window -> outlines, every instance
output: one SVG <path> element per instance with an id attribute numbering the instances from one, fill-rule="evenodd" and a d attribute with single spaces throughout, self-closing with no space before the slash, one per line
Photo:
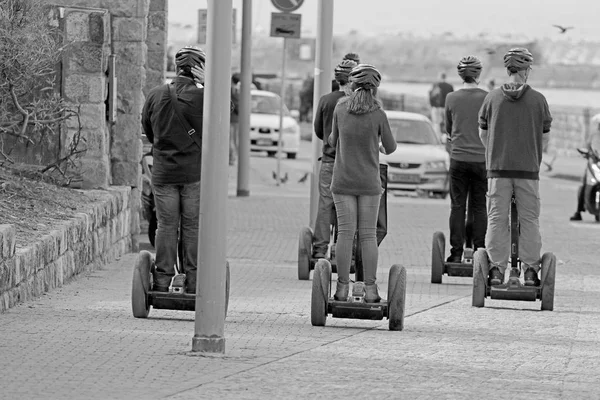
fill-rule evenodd
<path id="1" fill-rule="evenodd" d="M 258 114 L 263 114 L 280 115 L 280 107 L 281 101 L 279 96 L 252 95 L 251 100 L 251 113 Z M 289 116 L 290 114 L 288 109 L 284 105 L 284 115 Z"/>
<path id="2" fill-rule="evenodd" d="M 396 140 L 397 143 L 402 143 L 428 145 L 437 145 L 442 143 L 434 131 L 430 123 L 426 121 L 403 119 L 390 119 L 389 120 L 392 134 Z"/>

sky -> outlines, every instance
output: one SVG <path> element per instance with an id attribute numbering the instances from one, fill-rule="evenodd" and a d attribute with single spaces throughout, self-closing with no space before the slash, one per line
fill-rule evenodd
<path id="1" fill-rule="evenodd" d="M 480 34 L 493 38 L 508 35 L 524 38 L 546 38 L 579 41 L 584 40 L 600 42 L 600 0 L 335 0 L 323 0 L 334 2 L 334 22 L 333 31 L 336 36 L 356 30 L 364 34 L 403 33 L 423 37 L 451 32 L 454 36 L 463 37 L 467 36 L 474 37 Z M 208 0 L 169 0 L 169 22 L 197 25 L 197 10 L 207 8 Z M 253 10 L 253 27 L 256 33 L 269 32 L 271 13 L 278 11 L 269 0 L 252 0 Z M 302 23 L 303 37 L 315 37 L 319 0 L 305 0 L 303 5 L 295 13 L 302 13 Z M 232 0 L 233 7 L 238 9 L 238 24 L 241 25 L 242 0 Z M 554 24 L 574 27 L 561 35 Z"/>

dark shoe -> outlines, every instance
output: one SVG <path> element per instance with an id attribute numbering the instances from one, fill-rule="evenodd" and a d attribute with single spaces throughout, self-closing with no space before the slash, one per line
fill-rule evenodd
<path id="1" fill-rule="evenodd" d="M 317 259 L 326 258 L 326 249 L 324 250 L 315 250 L 313 253 L 313 258 Z"/>
<path id="2" fill-rule="evenodd" d="M 365 285 L 365 299 L 364 297 L 365 302 L 370 303 L 376 303 L 380 302 L 381 298 L 378 293 L 378 289 L 376 284 L 371 284 L 373 285 Z"/>
<path id="3" fill-rule="evenodd" d="M 154 270 L 152 278 L 153 282 L 152 289 L 153 291 L 162 292 L 168 292 L 173 276 L 171 276 L 159 274 L 155 271 Z"/>
<path id="4" fill-rule="evenodd" d="M 169 291 L 169 287 L 167 286 L 160 286 L 155 284 L 152 289 L 153 291 L 158 292 L 167 292 Z"/>
<path id="5" fill-rule="evenodd" d="M 447 263 L 462 263 L 462 257 L 458 255 L 450 255 L 446 260 Z"/>
<path id="6" fill-rule="evenodd" d="M 348 300 L 349 290 L 349 283 L 340 283 L 338 280 L 336 288 L 336 292 L 334 296 L 334 299 L 338 301 L 346 301 Z"/>
<path id="7" fill-rule="evenodd" d="M 489 272 L 489 285 L 491 286 L 495 286 L 500 285 L 504 283 L 504 275 L 500 270 L 498 267 L 492 267 Z"/>
<path id="8" fill-rule="evenodd" d="M 581 213 L 580 212 L 576 212 L 570 217 L 570 221 L 581 221 L 582 219 Z"/>
<path id="9" fill-rule="evenodd" d="M 539 286 L 540 284 L 540 280 L 537 273 L 534 268 L 530 267 L 528 267 L 525 272 L 524 275 L 524 285 L 527 286 Z"/>
<path id="10" fill-rule="evenodd" d="M 186 294 L 187 293 L 191 294 L 195 294 L 196 292 L 196 271 L 191 271 L 186 274 L 185 287 Z"/>

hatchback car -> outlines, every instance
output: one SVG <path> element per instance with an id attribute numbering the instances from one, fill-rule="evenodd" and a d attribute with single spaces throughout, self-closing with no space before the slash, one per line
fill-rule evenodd
<path id="1" fill-rule="evenodd" d="M 386 111 L 392 133 L 397 143 L 397 149 L 390 155 L 380 155 L 380 159 L 388 163 L 388 191 L 401 191 L 418 192 L 445 198 L 449 191 L 449 156 L 440 138 L 434 130 L 431 121 L 421 114 L 397 111 Z"/>
<path id="2" fill-rule="evenodd" d="M 275 156 L 278 150 L 281 100 L 280 96 L 272 92 L 259 90 L 251 90 L 250 138 L 250 147 L 251 151 L 266 151 L 268 156 Z M 282 139 L 282 152 L 286 154 L 288 158 L 292 159 L 296 158 L 300 144 L 300 128 L 298 123 L 291 115 L 288 109 L 284 106 L 283 126 Z"/>

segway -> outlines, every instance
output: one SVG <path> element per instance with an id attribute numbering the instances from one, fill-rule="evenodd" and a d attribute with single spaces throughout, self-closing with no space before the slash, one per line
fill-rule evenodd
<path id="1" fill-rule="evenodd" d="M 521 262 L 518 255 L 519 224 L 515 197 L 513 192 L 511 202 L 511 240 L 510 273 L 508 281 L 500 285 L 490 286 L 488 282 L 489 268 L 489 259 L 485 249 L 478 249 L 475 253 L 473 263 L 473 282 L 472 305 L 476 307 L 484 307 L 486 297 L 499 300 L 534 301 L 541 300 L 541 310 L 553 311 L 556 265 L 556 256 L 550 252 L 544 253 L 541 260 L 541 277 L 539 286 L 525 286 L 520 282 L 521 268 Z"/>
<path id="2" fill-rule="evenodd" d="M 138 255 L 133 273 L 132 286 L 132 306 L 133 316 L 137 318 L 147 318 L 151 309 L 149 308 L 188 311 L 195 311 L 196 294 L 187 293 L 184 288 L 185 274 L 177 272 L 171 282 L 168 292 L 161 292 L 152 290 L 153 286 L 153 273 L 155 268 L 154 257 L 150 252 L 143 250 Z M 225 305 L 225 316 L 227 313 L 229 298 L 230 280 L 230 272 L 229 263 L 226 262 Z"/>
<path id="3" fill-rule="evenodd" d="M 431 279 L 431 283 L 436 284 L 441 284 L 443 275 L 463 277 L 473 277 L 473 262 L 474 250 L 472 233 L 473 217 L 470 211 L 472 207 L 468 207 L 465 228 L 465 243 L 461 262 L 457 263 L 449 262 L 445 261 L 445 237 L 443 232 L 438 231 L 433 234 L 432 247 Z"/>
<path id="4" fill-rule="evenodd" d="M 327 317 L 330 313 L 333 318 L 341 318 L 379 320 L 387 318 L 389 322 L 389 330 L 399 331 L 403 330 L 406 298 L 406 270 L 404 266 L 397 264 L 392 265 L 389 273 L 388 288 L 388 299 L 375 303 L 366 303 L 365 298 L 365 290 L 364 283 L 360 281 L 354 282 L 352 286 L 351 295 L 346 301 L 338 301 L 332 296 L 331 283 L 331 265 L 327 259 L 320 259 L 315 266 L 312 284 L 311 305 L 311 325 L 316 326 L 325 326 Z"/>
<path id="5" fill-rule="evenodd" d="M 309 227 L 303 227 L 300 232 L 299 236 L 298 255 L 298 280 L 308 280 L 310 277 L 310 271 L 314 270 L 315 266 L 319 259 L 313 257 L 313 251 L 314 237 L 313 230 Z M 378 247 L 387 234 L 387 176 L 388 166 L 385 164 L 380 164 L 380 175 L 383 191 L 384 191 L 381 197 L 377 225 L 377 244 Z M 332 238 L 332 243 L 330 246 L 330 255 L 329 259 L 332 272 L 336 272 L 337 266 L 334 249 L 337 239 L 337 219 L 334 212 L 331 224 Z M 351 268 L 351 273 L 362 273 L 360 268 L 356 268 L 357 257 L 353 257 Z M 358 233 L 354 241 L 354 254 L 357 254 Z M 356 276 L 357 280 L 362 279 L 362 277 Z"/>

